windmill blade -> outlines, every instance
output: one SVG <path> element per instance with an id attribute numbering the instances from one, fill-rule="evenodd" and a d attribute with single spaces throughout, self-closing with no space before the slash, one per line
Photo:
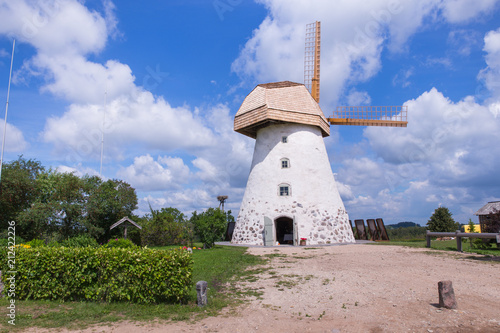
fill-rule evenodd
<path id="1" fill-rule="evenodd" d="M 403 105 L 404 106 L 339 106 L 336 110 L 331 118 L 326 118 L 331 125 L 347 125 L 370 126 L 402 127 L 407 127 L 407 117 L 408 107 Z"/>
<path id="2" fill-rule="evenodd" d="M 304 83 L 306 87 L 310 92 L 313 98 L 319 103 L 320 93 L 320 46 L 321 24 L 318 20 L 316 22 L 306 25 L 305 47 L 304 68 Z"/>

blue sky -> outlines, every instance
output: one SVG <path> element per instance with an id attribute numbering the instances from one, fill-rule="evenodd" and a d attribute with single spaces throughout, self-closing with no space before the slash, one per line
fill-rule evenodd
<path id="1" fill-rule="evenodd" d="M 322 25 L 321 108 L 328 117 L 338 104 L 409 105 L 409 123 L 408 128 L 334 127 L 325 142 L 341 195 L 351 219 L 383 217 L 386 223 L 413 221 L 423 225 L 439 205 L 449 207 L 456 220 L 465 224 L 484 203 L 500 198 L 498 168 L 500 156 L 500 3 L 494 0 L 358 1 L 237 0 L 192 1 L 78 1 L 74 0 L 12 1 L 0 0 L 0 99 L 5 104 L 12 42 L 16 38 L 13 83 L 11 89 L 5 159 L 9 161 L 22 154 L 62 171 L 99 174 L 100 138 L 103 121 L 105 135 L 103 177 L 123 179 L 136 188 L 139 199 L 139 214 L 146 213 L 149 201 L 155 208 L 174 206 L 187 213 L 219 205 L 215 196 L 222 194 L 230 196 L 226 206 L 237 213 L 247 180 L 254 141 L 232 131 L 233 118 L 244 97 L 259 83 L 287 80 L 302 82 L 305 24 L 320 20 Z M 3 111 L 0 123 L 3 132 Z"/>

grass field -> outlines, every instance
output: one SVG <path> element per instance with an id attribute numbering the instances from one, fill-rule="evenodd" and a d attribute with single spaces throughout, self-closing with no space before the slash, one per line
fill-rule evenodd
<path id="1" fill-rule="evenodd" d="M 46 328 L 53 328 L 62 327 L 74 329 L 84 328 L 92 324 L 112 322 L 127 319 L 136 321 L 167 320 L 191 320 L 217 314 L 224 307 L 240 303 L 245 295 L 235 289 L 230 282 L 245 279 L 252 279 L 255 274 L 261 271 L 260 265 L 265 263 L 265 259 L 251 255 L 245 254 L 246 248 L 242 247 L 217 246 L 208 250 L 194 250 L 193 255 L 194 262 L 193 275 L 193 283 L 203 280 L 208 282 L 208 305 L 200 309 L 196 303 L 196 292 L 194 284 L 188 304 L 162 305 L 143 305 L 123 303 L 62 302 L 52 301 L 16 301 L 16 326 L 7 323 L 8 318 L 4 315 L 0 323 L 0 332 L 13 332 L 34 326 Z M 0 308 L 5 312 L 9 303 L 8 299 L 0 298 Z M 259 295 L 256 291 L 249 290 L 246 294 Z M 231 292 L 231 297 L 224 296 Z M 172 247 L 160 248 L 167 249 Z"/>

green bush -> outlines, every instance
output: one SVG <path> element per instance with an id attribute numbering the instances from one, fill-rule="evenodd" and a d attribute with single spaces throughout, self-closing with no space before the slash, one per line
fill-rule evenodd
<path id="1" fill-rule="evenodd" d="M 46 246 L 46 245 L 44 241 L 39 239 L 34 239 L 24 244 L 29 245 L 33 248 L 42 247 Z"/>
<path id="2" fill-rule="evenodd" d="M 184 245 L 191 243 L 192 247 L 193 235 L 191 226 L 182 212 L 175 208 L 170 207 L 159 210 L 154 210 L 150 207 L 151 214 L 146 214 L 141 221 L 142 230 L 140 231 L 141 243 L 143 245 L 151 246 Z"/>
<path id="3" fill-rule="evenodd" d="M 216 241 L 222 241 L 227 227 L 227 221 L 232 218 L 231 211 L 225 212 L 218 208 L 210 208 L 199 214 L 195 210 L 190 220 L 194 227 L 194 231 L 206 248 L 211 248 Z"/>
<path id="4" fill-rule="evenodd" d="M 16 248 L 16 299 L 23 300 L 29 299 L 114 302 L 119 301 L 147 304 L 164 302 L 173 303 L 185 302 L 192 286 L 192 271 L 193 265 L 192 256 L 188 251 L 178 250 L 126 249 L 101 247 L 97 248 L 85 247 L 74 248 L 60 247 Z M 0 265 L 1 271 L 9 271 L 7 260 L 2 260 Z M 0 254 L 3 259 L 7 256 L 7 248 L 0 248 Z M 8 274 L 3 274 L 2 279 L 6 285 Z"/>
<path id="5" fill-rule="evenodd" d="M 1 238 L 0 241 L 0 247 L 6 247 L 10 245 L 9 243 L 9 239 L 7 238 Z M 15 236 L 15 243 L 16 245 L 24 243 L 24 239 L 23 238 L 19 236 Z"/>
<path id="6" fill-rule="evenodd" d="M 132 240 L 120 238 L 116 238 L 116 239 L 109 240 L 108 243 L 105 244 L 104 247 L 111 248 L 133 248 L 137 246 L 131 241 Z"/>
<path id="7" fill-rule="evenodd" d="M 84 234 L 69 238 L 58 243 L 62 246 L 67 247 L 97 247 L 99 246 L 96 240 L 92 237 L 89 235 Z"/>
<path id="8" fill-rule="evenodd" d="M 393 241 L 402 240 L 408 240 L 425 239 L 426 235 L 426 228 L 424 227 L 415 226 L 411 227 L 395 228 L 389 226 L 386 228 L 389 239 Z"/>

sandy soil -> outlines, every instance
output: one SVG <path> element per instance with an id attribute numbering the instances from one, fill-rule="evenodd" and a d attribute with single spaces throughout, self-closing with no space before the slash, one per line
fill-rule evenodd
<path id="1" fill-rule="evenodd" d="M 389 246 L 361 245 L 347 245 L 313 248 L 297 247 L 250 248 L 248 252 L 258 255 L 272 254 L 269 270 L 259 276 L 257 281 L 244 283 L 248 288 L 260 288 L 263 293 L 261 299 L 255 299 L 238 308 L 220 316 L 207 318 L 193 324 L 183 323 L 144 323 L 122 322 L 109 326 L 94 326 L 82 332 L 300 332 L 492 332 L 500 332 L 500 262 L 484 261 L 481 256 Z M 456 310 L 440 309 L 438 305 L 437 283 L 443 280 L 452 280 L 458 306 Z"/>

